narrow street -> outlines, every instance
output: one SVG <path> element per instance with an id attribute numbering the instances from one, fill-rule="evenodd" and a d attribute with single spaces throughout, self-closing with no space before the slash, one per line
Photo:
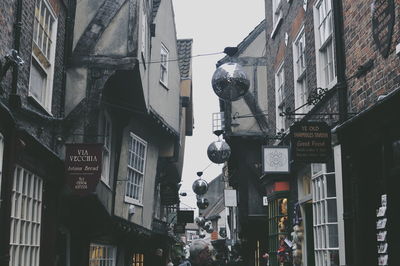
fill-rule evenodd
<path id="1" fill-rule="evenodd" d="M 4 0 L 0 5 L 0 266 L 351 266 L 400 265 L 399 195 L 397 185 L 400 175 L 400 2 L 395 0 L 31 0 Z"/>

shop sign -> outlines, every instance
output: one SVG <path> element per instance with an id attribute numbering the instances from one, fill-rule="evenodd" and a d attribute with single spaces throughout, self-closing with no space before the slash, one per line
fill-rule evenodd
<path id="1" fill-rule="evenodd" d="M 218 238 L 218 232 L 217 231 L 213 231 L 211 234 L 211 238 L 212 242 L 213 240 L 217 240 Z"/>
<path id="2" fill-rule="evenodd" d="M 395 8 L 393 0 L 374 0 L 371 6 L 372 22 L 372 29 L 373 39 L 376 46 L 379 51 L 384 58 L 387 58 L 389 54 L 394 25 L 395 19 Z"/>
<path id="3" fill-rule="evenodd" d="M 225 189 L 224 191 L 224 195 L 225 207 L 236 207 L 237 205 L 237 197 L 236 190 L 232 189 Z"/>
<path id="4" fill-rule="evenodd" d="M 291 139 L 291 146 L 292 156 L 295 162 L 316 163 L 326 163 L 330 156 L 331 150 L 331 134 L 329 126 L 324 122 L 309 122 L 303 123 L 297 123 L 290 127 Z"/>
<path id="5" fill-rule="evenodd" d="M 192 210 L 179 210 L 177 214 L 177 223 L 180 224 L 189 223 L 193 223 L 194 221 L 194 211 Z"/>
<path id="6" fill-rule="evenodd" d="M 177 184 L 168 182 L 166 183 L 162 183 L 161 186 L 160 190 L 161 204 L 164 205 L 168 205 L 166 206 L 177 204 L 179 201 L 178 193 L 178 189 Z"/>
<path id="7" fill-rule="evenodd" d="M 273 173 L 277 174 L 281 173 L 282 174 L 289 173 L 289 147 L 283 146 L 262 146 L 262 155 L 263 169 L 263 173 Z"/>
<path id="8" fill-rule="evenodd" d="M 185 233 L 185 228 L 186 224 L 180 224 L 178 223 L 174 225 L 174 233 L 178 234 L 182 234 Z"/>
<path id="9" fill-rule="evenodd" d="M 72 190 L 77 194 L 83 196 L 94 192 L 97 184 L 101 177 L 102 165 L 102 150 L 103 144 L 85 144 L 81 143 L 79 144 L 66 144 L 65 161 L 65 167 L 67 183 Z"/>

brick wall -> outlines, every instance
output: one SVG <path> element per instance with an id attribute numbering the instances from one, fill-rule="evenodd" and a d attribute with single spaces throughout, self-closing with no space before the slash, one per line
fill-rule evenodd
<path id="1" fill-rule="evenodd" d="M 371 1 L 357 0 L 343 0 L 343 6 L 344 32 L 346 60 L 346 76 L 350 77 L 357 71 L 357 67 L 365 63 L 370 59 L 374 59 L 374 68 L 364 76 L 358 79 L 351 79 L 348 83 L 349 108 L 350 112 L 358 112 L 376 103 L 377 99 L 379 95 L 384 95 L 400 87 L 400 57 L 394 53 L 396 46 L 400 41 L 400 1 L 394 0 L 395 6 L 395 23 L 389 55 L 386 59 L 380 54 L 373 40 L 372 30 Z"/>
<path id="2" fill-rule="evenodd" d="M 22 7 L 22 24 L 20 42 L 20 56 L 26 62 L 18 70 L 17 94 L 20 95 L 23 107 L 31 109 L 44 116 L 48 115 L 40 106 L 29 99 L 29 84 L 33 31 L 34 20 L 35 0 L 24 0 Z M 63 89 L 64 55 L 66 8 L 62 0 L 52 0 L 50 3 L 55 11 L 57 18 L 57 33 L 55 63 L 53 91 L 51 114 L 55 117 L 59 117 L 63 110 Z M 16 18 L 16 14 L 17 0 L 13 1 L 0 1 L 0 59 L 10 50 L 14 48 L 14 25 Z M 54 135 L 56 133 L 54 123 L 49 123 L 50 119 L 42 119 L 38 116 L 32 113 L 26 112 L 19 112 L 18 110 L 13 114 L 18 120 L 30 133 L 41 141 L 45 145 L 51 148 Z M 0 97 L 3 101 L 3 103 L 8 104 L 8 99 L 12 89 L 11 85 L 12 70 L 10 69 L 4 81 L 0 83 L 1 88 L 0 93 Z"/>
<path id="3" fill-rule="evenodd" d="M 305 28 L 306 50 L 307 80 L 308 88 L 312 89 L 316 87 L 315 52 L 315 47 L 313 25 L 313 16 L 312 9 L 313 1 L 309 1 L 307 10 L 303 10 L 303 1 L 281 1 L 282 5 L 283 21 L 273 38 L 271 38 L 271 33 L 273 29 L 272 14 L 272 0 L 265 0 L 266 10 L 266 15 L 267 27 L 266 31 L 267 43 L 267 51 L 266 56 L 267 60 L 268 94 L 268 117 L 271 130 L 275 131 L 275 74 L 278 66 L 284 60 L 285 90 L 285 107 L 294 110 L 294 85 L 293 62 L 293 50 L 292 45 L 303 23 Z M 287 127 L 294 122 L 294 118 L 288 118 L 286 122 Z M 286 33 L 288 37 L 287 44 L 285 44 L 285 39 Z"/>
<path id="4" fill-rule="evenodd" d="M 0 1 L 0 60 L 3 65 L 4 63 L 4 57 L 13 46 L 14 35 L 14 30 L 13 30 L 15 19 L 14 11 L 16 6 L 15 1 Z M 6 96 L 5 90 L 10 86 L 11 82 L 11 70 L 9 70 L 6 76 L 0 84 L 0 98 L 4 99 Z"/>

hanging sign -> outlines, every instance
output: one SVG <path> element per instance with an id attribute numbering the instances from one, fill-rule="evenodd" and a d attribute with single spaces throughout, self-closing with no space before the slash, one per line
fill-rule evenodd
<path id="1" fill-rule="evenodd" d="M 83 196 L 94 192 L 97 184 L 101 177 L 102 165 L 102 150 L 103 144 L 81 144 L 66 144 L 65 161 L 65 167 L 67 183 L 72 190 L 77 194 Z"/>
<path id="2" fill-rule="evenodd" d="M 291 146 L 293 159 L 297 162 L 314 163 L 326 163 L 331 153 L 331 134 L 329 126 L 324 122 L 303 122 L 294 124 L 290 127 L 291 141 Z"/>
<path id="3" fill-rule="evenodd" d="M 284 174 L 285 173 L 289 173 L 289 147 L 283 146 L 262 146 L 262 155 L 263 169 L 263 173 L 276 173 L 276 174 L 280 173 Z"/>
<path id="4" fill-rule="evenodd" d="M 395 21 L 395 8 L 393 0 L 374 0 L 371 6 L 372 22 L 372 33 L 374 42 L 377 48 L 383 57 L 387 58 L 389 54 L 393 32 L 394 25 Z"/>
<path id="5" fill-rule="evenodd" d="M 185 231 L 186 224 L 180 224 L 178 223 L 174 225 L 174 233 L 178 234 L 182 234 L 186 232 Z"/>
<path id="6" fill-rule="evenodd" d="M 232 189 L 225 189 L 224 192 L 225 207 L 236 207 L 237 205 L 237 197 L 236 190 Z"/>
<path id="7" fill-rule="evenodd" d="M 192 210 L 179 210 L 177 213 L 177 223 L 180 224 L 193 223 L 194 221 L 194 211 Z"/>
<path id="8" fill-rule="evenodd" d="M 161 183 L 160 190 L 161 205 L 173 205 L 178 203 L 179 202 L 178 189 L 177 184 L 169 182 L 165 182 L 167 183 Z"/>

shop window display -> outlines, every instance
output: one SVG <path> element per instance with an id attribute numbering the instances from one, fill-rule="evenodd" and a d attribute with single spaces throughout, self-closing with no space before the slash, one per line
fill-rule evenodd
<path id="1" fill-rule="evenodd" d="M 285 263 L 290 261 L 290 248 L 287 243 L 288 229 L 288 200 L 285 196 L 285 198 L 277 198 L 269 201 L 269 236 L 270 264 L 271 266 L 278 265 L 285 265 Z"/>

